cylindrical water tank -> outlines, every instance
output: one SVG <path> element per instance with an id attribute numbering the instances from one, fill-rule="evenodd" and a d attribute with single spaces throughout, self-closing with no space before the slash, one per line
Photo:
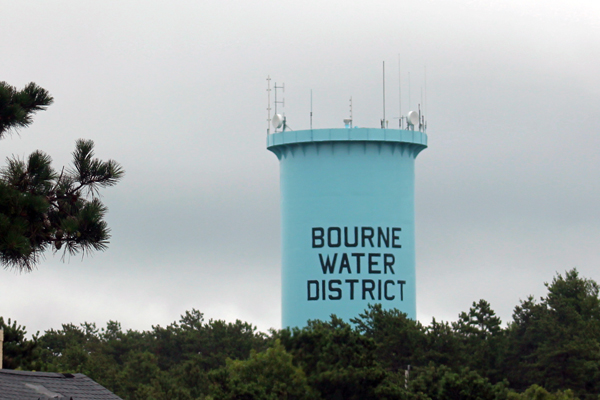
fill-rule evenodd
<path id="1" fill-rule="evenodd" d="M 384 308 L 397 308 L 415 320 L 416 309 L 414 190 L 414 164 L 416 156 L 427 147 L 427 134 L 417 131 L 390 129 L 351 128 L 347 129 L 325 129 L 281 132 L 268 135 L 267 146 L 280 160 L 282 249 L 282 327 L 305 326 L 309 319 L 327 320 L 332 313 L 347 321 L 365 310 L 368 304 L 381 303 Z"/>

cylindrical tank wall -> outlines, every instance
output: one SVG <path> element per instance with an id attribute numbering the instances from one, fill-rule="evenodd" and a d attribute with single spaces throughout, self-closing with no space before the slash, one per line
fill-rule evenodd
<path id="1" fill-rule="evenodd" d="M 397 308 L 416 319 L 415 245 L 414 222 L 414 162 L 416 156 L 426 145 L 414 142 L 365 140 L 361 141 L 335 140 L 297 142 L 268 147 L 280 158 L 281 211 L 282 225 L 282 323 L 284 327 L 305 326 L 308 319 L 327 320 L 333 313 L 347 321 L 366 309 L 368 304 L 381 303 L 384 308 Z"/>

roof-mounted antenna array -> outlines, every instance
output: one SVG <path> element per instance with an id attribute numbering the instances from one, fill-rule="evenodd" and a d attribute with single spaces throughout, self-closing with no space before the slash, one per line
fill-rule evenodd
<path id="1" fill-rule="evenodd" d="M 407 80 L 406 84 L 408 87 L 407 93 L 409 110 L 406 115 L 403 115 L 402 102 L 402 80 L 401 57 L 400 52 L 398 55 L 398 95 L 399 100 L 398 105 L 399 117 L 393 118 L 399 120 L 398 129 L 416 130 L 426 133 L 427 129 L 427 122 L 425 116 L 427 109 L 427 71 L 425 65 L 423 71 L 423 80 L 420 89 L 420 101 L 417 105 L 417 110 L 411 110 L 411 72 L 407 71 Z M 285 106 L 285 100 L 283 95 L 279 101 L 279 89 L 285 94 L 285 85 L 283 82 L 280 87 L 276 82 L 271 86 L 270 74 L 267 78 L 267 134 L 271 133 L 272 128 L 274 133 L 281 132 L 288 130 L 292 130 L 287 124 L 285 113 L 283 110 L 278 111 L 279 104 L 283 109 Z M 389 129 L 389 122 L 386 118 L 386 91 L 385 60 L 382 63 L 382 118 L 380 124 L 381 129 Z M 349 102 L 350 117 L 343 120 L 346 128 L 352 128 L 353 120 L 353 99 L 350 95 Z M 313 91 L 311 88 L 310 93 L 310 129 L 313 130 Z M 271 91 L 274 90 L 274 114 L 271 118 Z"/>

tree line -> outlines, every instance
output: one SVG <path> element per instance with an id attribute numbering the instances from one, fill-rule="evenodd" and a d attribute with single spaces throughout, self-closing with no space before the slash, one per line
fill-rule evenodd
<path id="1" fill-rule="evenodd" d="M 4 368 L 29 370 L 84 373 L 123 398 L 129 400 L 170 399 L 409 399 L 413 400 L 480 399 L 598 399 L 600 391 L 600 307 L 597 283 L 572 270 L 546 283 L 547 294 L 539 299 L 529 297 L 516 306 L 511 321 L 504 325 L 485 299 L 475 303 L 454 322 L 433 321 L 426 326 L 397 310 L 386 310 L 376 303 L 349 322 L 333 316 L 327 321 L 311 320 L 306 327 L 259 332 L 252 324 L 240 321 L 205 320 L 202 313 L 194 309 L 185 313 L 179 321 L 164 327 L 158 325 L 147 331 L 123 330 L 118 322 L 111 321 L 101 329 L 92 323 L 64 324 L 60 330 L 51 329 L 27 339 L 25 328 L 13 321 L 0 318 L 0 326 L 5 329 Z"/>

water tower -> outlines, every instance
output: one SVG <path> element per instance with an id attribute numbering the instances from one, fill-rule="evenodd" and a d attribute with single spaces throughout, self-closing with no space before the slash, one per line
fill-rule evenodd
<path id="1" fill-rule="evenodd" d="M 352 122 L 345 120 L 346 129 L 314 129 L 294 131 L 286 129 L 285 118 L 277 113 L 272 120 L 276 130 L 267 134 L 267 148 L 276 155 L 280 163 L 282 262 L 282 327 L 305 326 L 309 319 L 328 320 L 333 313 L 347 321 L 365 310 L 369 304 L 381 303 L 384 308 L 397 308 L 416 320 L 415 229 L 414 193 L 415 158 L 427 145 L 424 120 L 419 113 L 412 111 L 405 117 L 407 129 L 367 128 L 352 127 Z"/>

